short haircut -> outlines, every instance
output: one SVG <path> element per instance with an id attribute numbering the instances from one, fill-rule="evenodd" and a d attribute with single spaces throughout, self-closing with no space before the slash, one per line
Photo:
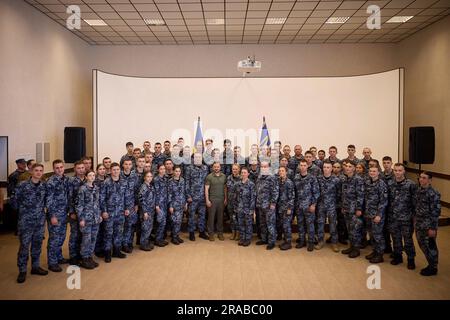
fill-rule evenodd
<path id="1" fill-rule="evenodd" d="M 112 160 L 111 159 L 110 157 L 104 157 L 102 161 L 108 160 Z"/>
<path id="2" fill-rule="evenodd" d="M 376 159 L 371 159 L 370 158 L 369 163 L 372 162 L 376 163 L 378 167 L 379 165 L 379 161 Z"/>
<path id="3" fill-rule="evenodd" d="M 110 166 L 111 169 L 115 167 L 119 167 L 120 169 L 120 165 L 118 163 L 114 162 L 111 164 L 111 168 Z"/>
<path id="4" fill-rule="evenodd" d="M 171 142 L 167 140 L 163 142 L 165 143 L 163 144 L 169 143 L 167 144 L 171 144 Z"/>
<path id="5" fill-rule="evenodd" d="M 299 165 L 301 163 L 306 163 L 308 162 L 304 159 L 302 159 L 299 161 Z"/>
<path id="6" fill-rule="evenodd" d="M 432 179 L 432 173 L 428 171 L 423 171 L 419 174 L 424 174 L 428 176 L 429 179 Z"/>
<path id="7" fill-rule="evenodd" d="M 83 160 L 79 160 L 74 163 L 74 167 L 78 166 L 79 165 L 83 165 L 85 164 L 81 161 Z"/>
<path id="8" fill-rule="evenodd" d="M 63 160 L 59 159 L 57 159 L 53 161 L 52 164 L 53 168 L 56 164 L 60 164 L 60 163 L 64 164 Z"/>
<path id="9" fill-rule="evenodd" d="M 137 158 L 140 159 L 145 159 L 145 155 L 142 155 L 142 154 Z"/>
<path id="10" fill-rule="evenodd" d="M 172 159 L 168 158 L 166 159 L 165 159 L 163 163 L 164 165 L 168 162 L 172 162 L 173 163 Z"/>
<path id="11" fill-rule="evenodd" d="M 83 161 L 87 160 L 91 160 L 91 158 L 86 156 L 83 157 L 79 160 Z"/>
<path id="12" fill-rule="evenodd" d="M 352 165 L 352 166 L 356 166 L 356 162 L 352 160 L 346 160 L 346 163 Z M 364 165 L 363 167 L 365 168 Z"/>
<path id="13" fill-rule="evenodd" d="M 350 143 L 347 147 L 348 149 L 351 148 L 356 149 L 355 145 L 351 144 Z"/>
<path id="14" fill-rule="evenodd" d="M 329 150 L 333 149 L 337 151 L 337 147 L 336 146 L 332 146 L 328 148 L 330 149 Z"/>
<path id="15" fill-rule="evenodd" d="M 135 145 L 131 142 L 127 142 L 126 145 L 126 147 L 130 146 L 134 146 Z"/>
<path id="16" fill-rule="evenodd" d="M 207 142 L 209 142 L 213 143 L 213 140 L 210 138 L 209 138 L 205 140 L 205 144 Z"/>
<path id="17" fill-rule="evenodd" d="M 305 153 L 305 156 L 308 154 L 312 156 L 313 156 L 313 153 L 309 150 L 308 149 Z"/>
<path id="18" fill-rule="evenodd" d="M 319 153 L 324 153 L 326 152 L 322 149 L 317 152 Z"/>
<path id="19" fill-rule="evenodd" d="M 147 143 L 150 144 L 150 141 L 146 140 L 146 142 L 145 140 L 143 144 Z"/>
<path id="20" fill-rule="evenodd" d="M 328 164 L 333 165 L 333 164 L 329 159 L 325 159 L 327 160 L 324 160 L 323 165 Z"/>
<path id="21" fill-rule="evenodd" d="M 399 167 L 400 166 L 404 168 L 405 170 L 405 165 L 402 163 L 395 163 L 394 167 Z"/>
<path id="22" fill-rule="evenodd" d="M 141 152 L 141 149 L 139 148 L 134 148 L 133 151 L 134 152 L 138 151 Z"/>
<path id="23" fill-rule="evenodd" d="M 126 162 L 132 162 L 132 160 L 130 159 L 124 159 L 123 164 Z M 112 166 L 111 165 L 111 167 L 112 167 Z"/>
<path id="24" fill-rule="evenodd" d="M 161 143 L 160 142 L 157 142 L 153 145 L 157 146 L 158 144 L 160 147 Z"/>
<path id="25" fill-rule="evenodd" d="M 94 173 L 95 175 L 95 171 L 94 171 L 90 169 L 91 170 L 89 170 L 85 173 L 86 177 L 89 173 Z"/>
<path id="26" fill-rule="evenodd" d="M 36 160 L 32 159 L 29 159 L 26 163 L 27 166 L 29 166 Z"/>
<path id="27" fill-rule="evenodd" d="M 392 158 L 389 156 L 384 156 L 382 159 L 382 161 L 391 161 L 392 163 Z"/>
<path id="28" fill-rule="evenodd" d="M 34 163 L 36 164 L 33 164 L 31 168 L 32 170 L 36 168 L 37 167 L 41 167 L 43 169 L 44 168 L 43 164 L 39 163 Z"/>
<path id="29" fill-rule="evenodd" d="M 245 171 L 249 172 L 249 169 L 246 167 L 242 167 L 241 170 L 241 172 L 245 170 Z"/>

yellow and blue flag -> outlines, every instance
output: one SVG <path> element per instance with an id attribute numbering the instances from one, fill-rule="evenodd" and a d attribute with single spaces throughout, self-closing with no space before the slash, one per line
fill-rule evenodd
<path id="1" fill-rule="evenodd" d="M 271 143 L 268 130 L 267 127 L 265 119 L 265 117 L 263 117 L 263 124 L 261 134 L 260 143 L 260 147 L 262 147 L 264 145 L 270 146 Z"/>

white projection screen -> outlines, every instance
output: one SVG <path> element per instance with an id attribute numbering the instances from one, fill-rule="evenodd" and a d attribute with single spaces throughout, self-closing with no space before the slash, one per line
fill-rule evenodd
<path id="1" fill-rule="evenodd" d="M 201 124 L 204 138 L 213 138 L 215 146 L 221 148 L 224 138 L 230 138 L 233 145 L 241 145 L 243 156 L 248 154 L 251 143 L 259 143 L 263 115 L 266 119 L 271 141 L 280 140 L 283 145 L 302 145 L 304 151 L 312 146 L 328 151 L 328 146 L 335 145 L 338 149 L 338 158 L 345 158 L 347 144 L 356 144 L 357 156 L 361 158 L 362 149 L 367 146 L 372 149 L 374 158 L 380 159 L 388 154 L 396 161 L 401 161 L 403 116 L 403 68 L 374 74 L 342 77 L 284 77 L 262 78 L 247 77 L 231 78 L 149 78 L 115 75 L 93 69 L 94 158 L 96 162 L 106 156 L 117 162 L 125 152 L 125 142 L 132 141 L 136 147 L 141 147 L 144 141 L 149 140 L 152 144 L 169 140 L 174 144 L 181 135 L 185 140 L 185 145 L 192 146 L 196 130 L 197 118 L 201 117 Z"/>

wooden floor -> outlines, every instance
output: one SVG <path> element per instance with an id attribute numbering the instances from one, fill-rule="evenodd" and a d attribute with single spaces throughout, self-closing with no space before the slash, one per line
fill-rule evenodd
<path id="1" fill-rule="evenodd" d="M 109 265 L 100 260 L 100 267 L 94 270 L 81 270 L 81 289 L 67 290 L 66 282 L 69 275 L 65 273 L 52 273 L 44 277 L 28 275 L 25 284 L 16 284 L 17 271 L 16 260 L 18 239 L 12 234 L 0 234 L 0 299 L 450 299 L 450 227 L 441 227 L 438 232 L 438 244 L 440 252 L 439 276 L 426 278 L 419 275 L 419 270 L 426 265 L 422 252 L 417 248 L 417 269 L 413 271 L 407 270 L 405 263 L 398 266 L 390 266 L 387 254 L 385 263 L 381 264 L 381 290 L 369 290 L 366 286 L 368 261 L 362 256 L 356 259 L 350 259 L 339 253 L 333 253 L 328 245 L 319 251 L 308 252 L 304 249 L 294 249 L 287 251 L 274 250 L 268 251 L 263 247 L 251 246 L 246 248 L 237 246 L 236 242 L 229 240 L 211 242 L 200 239 L 194 242 L 187 241 L 179 246 L 170 245 L 164 248 L 156 248 L 150 252 L 136 250 L 124 260 L 114 259 Z M 42 266 L 47 268 L 45 247 L 42 254 Z M 365 249 L 362 254 L 367 254 L 370 249 Z"/>

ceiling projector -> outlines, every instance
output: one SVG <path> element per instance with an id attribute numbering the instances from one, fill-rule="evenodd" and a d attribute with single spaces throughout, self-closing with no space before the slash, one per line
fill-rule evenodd
<path id="1" fill-rule="evenodd" d="M 261 62 L 255 60 L 255 56 L 250 57 L 249 55 L 247 58 L 238 62 L 238 71 L 242 72 L 244 77 L 247 74 L 254 72 L 259 72 L 261 68 Z"/>

